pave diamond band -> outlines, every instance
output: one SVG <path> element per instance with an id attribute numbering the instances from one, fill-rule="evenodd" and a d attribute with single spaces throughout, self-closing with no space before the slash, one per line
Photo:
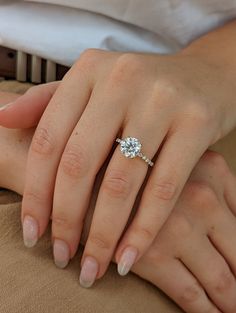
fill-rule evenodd
<path id="1" fill-rule="evenodd" d="M 154 164 L 151 160 L 146 157 L 141 151 L 141 148 L 142 146 L 140 142 L 137 138 L 133 137 L 127 137 L 123 139 L 118 138 L 117 137 L 116 142 L 120 143 L 120 150 L 124 156 L 125 155 L 128 158 L 134 158 L 137 156 L 144 160 L 149 166 L 153 166 Z"/>

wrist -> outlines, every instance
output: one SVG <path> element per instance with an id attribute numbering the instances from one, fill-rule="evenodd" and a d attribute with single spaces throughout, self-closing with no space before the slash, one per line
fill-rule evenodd
<path id="1" fill-rule="evenodd" d="M 180 55 L 196 57 L 204 60 L 209 64 L 214 65 L 218 67 L 222 66 L 223 67 L 231 72 L 236 70 L 236 57 L 235 59 L 236 51 L 236 43 L 235 39 L 236 33 L 236 21 L 232 21 L 207 33 L 198 38 L 182 49 L 179 53 Z"/>
<path id="2" fill-rule="evenodd" d="M 236 116 L 235 93 L 236 57 L 236 43 L 235 39 L 236 33 L 236 21 L 233 21 L 222 27 L 220 27 L 194 41 L 175 55 L 180 60 L 187 62 L 192 69 L 193 74 L 196 78 L 200 72 L 199 81 L 201 85 L 201 90 L 205 90 L 206 86 L 211 85 L 212 89 L 212 95 L 218 95 L 212 103 L 215 110 L 219 109 L 223 127 L 219 131 L 220 135 L 219 138 L 221 138 L 236 127 Z"/>

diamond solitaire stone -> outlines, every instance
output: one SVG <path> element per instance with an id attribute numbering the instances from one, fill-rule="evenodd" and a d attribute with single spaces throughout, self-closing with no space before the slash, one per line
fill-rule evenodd
<path id="1" fill-rule="evenodd" d="M 141 148 L 142 146 L 140 142 L 137 138 L 131 137 L 127 137 L 123 139 L 117 138 L 116 139 L 116 143 L 117 141 L 120 145 L 120 150 L 124 156 L 130 158 L 134 158 L 137 156 L 139 157 L 146 162 L 149 166 L 153 166 L 154 164 L 151 160 L 146 157 L 141 151 Z"/>
<path id="2" fill-rule="evenodd" d="M 139 154 L 141 150 L 141 144 L 138 139 L 137 139 L 133 137 L 128 137 L 126 138 L 121 140 L 120 143 L 120 149 L 123 154 L 127 157 L 129 158 L 133 158 L 139 155 Z"/>

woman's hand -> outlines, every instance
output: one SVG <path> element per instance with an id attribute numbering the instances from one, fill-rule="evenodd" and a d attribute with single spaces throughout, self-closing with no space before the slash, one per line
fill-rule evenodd
<path id="1" fill-rule="evenodd" d="M 236 179 L 232 174 L 223 158 L 218 154 L 208 151 L 200 160 L 194 169 L 170 217 L 148 250 L 131 269 L 135 273 L 160 288 L 184 310 L 188 313 L 207 313 L 211 312 L 236 313 L 235 296 L 236 257 L 235 253 L 236 209 Z M 0 127 L 0 148 L 2 152 L 0 156 L 0 174 L 0 185 L 16 191 L 20 194 L 23 194 L 27 154 L 34 130 L 9 130 Z M 98 174 L 93 188 L 92 195 L 85 221 L 81 242 L 85 245 L 88 234 L 96 200 L 106 167 L 105 163 Z M 138 202 L 135 203 L 134 212 L 138 209 Z"/>
<path id="2" fill-rule="evenodd" d="M 35 133 L 29 153 L 26 180 L 22 206 L 22 221 L 26 246 L 33 246 L 45 231 L 51 214 L 55 262 L 63 268 L 76 252 L 95 177 L 98 171 L 110 153 L 116 138 L 131 136 L 138 138 L 142 144 L 142 152 L 151 159 L 156 158 L 156 162 L 146 183 L 138 210 L 131 224 L 118 244 L 130 214 L 139 190 L 147 174 L 147 165 L 141 158 L 129 159 L 122 155 L 119 145 L 115 148 L 100 189 L 92 222 L 82 261 L 81 284 L 103 276 L 116 248 L 120 274 L 125 275 L 134 263 L 138 261 L 149 247 L 171 212 L 194 166 L 206 149 L 234 127 L 236 118 L 235 109 L 234 85 L 232 64 L 228 65 L 220 59 L 208 59 L 201 50 L 190 49 L 185 52 L 171 56 L 109 52 L 98 50 L 87 50 L 79 59 L 65 77 L 54 94 L 55 85 L 50 86 L 54 92 L 48 92 L 48 98 L 52 97 L 42 116 Z M 13 105 L 2 111 L 0 117 L 1 124 L 7 126 L 4 120 L 12 114 L 15 109 Z M 21 122 L 26 127 L 28 115 Z"/>
<path id="3" fill-rule="evenodd" d="M 186 313 L 206 313 L 211 312 L 236 313 L 236 253 L 235 249 L 236 243 L 236 178 L 230 171 L 225 161 L 221 155 L 208 151 L 203 156 L 197 164 L 184 188 L 172 213 L 154 241 L 151 247 L 131 270 L 156 285 L 172 298 Z"/>

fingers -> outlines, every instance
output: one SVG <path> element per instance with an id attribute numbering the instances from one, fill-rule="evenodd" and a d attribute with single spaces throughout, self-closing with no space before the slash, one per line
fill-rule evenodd
<path id="1" fill-rule="evenodd" d="M 81 283 L 88 280 L 85 272 L 82 267 L 86 267 L 86 257 L 92 258 L 97 262 L 98 271 L 95 278 L 100 278 L 105 272 L 111 260 L 114 250 L 127 222 L 136 198 L 138 192 L 146 175 L 148 167 L 144 161 L 138 157 L 134 159 L 127 158 L 120 152 L 120 145 L 117 145 L 106 171 L 103 181 L 100 188 L 97 200 L 92 222 L 87 242 L 84 251 L 82 262 Z M 143 130 L 141 126 L 137 128 L 140 134 L 135 133 L 142 143 L 142 137 L 144 144 L 143 152 L 152 158 L 155 154 L 164 136 L 167 126 L 163 124 L 163 131 L 156 136 L 154 141 L 149 139 L 151 134 L 153 134 L 153 130 L 147 129 Z M 122 138 L 126 138 L 130 134 L 134 134 L 133 125 L 128 124 L 125 129 Z M 129 256 L 135 259 L 135 252 L 133 249 Z"/>
<path id="2" fill-rule="evenodd" d="M 59 82 L 53 82 L 51 83 L 35 86 L 31 88 L 24 94 L 1 110 L 0 111 L 0 125 L 9 128 L 29 128 L 37 125 L 45 109 L 50 101 L 52 97 L 59 85 Z"/>
<path id="3" fill-rule="evenodd" d="M 132 247 L 138 249 L 138 255 L 136 261 L 146 252 L 149 247 L 170 214 L 177 199 L 192 169 L 197 162 L 198 158 L 202 153 L 206 143 L 196 144 L 196 138 L 195 134 L 185 130 L 185 132 L 178 132 L 173 135 L 168 137 L 152 170 L 144 190 L 138 210 L 131 224 L 124 235 L 117 249 L 116 255 L 116 259 L 118 263 L 118 270 L 122 275 L 120 268 L 124 266 L 125 260 L 125 254 L 128 248 Z M 126 270 L 124 274 L 128 272 Z"/>
<path id="4" fill-rule="evenodd" d="M 73 70 L 70 76 L 71 80 L 69 80 L 67 74 L 62 83 L 58 88 L 46 109 L 44 114 L 41 119 L 36 130 L 30 146 L 27 163 L 26 174 L 26 180 L 23 197 L 22 206 L 22 212 L 21 217 L 23 225 L 24 244 L 29 247 L 33 246 L 42 235 L 47 227 L 52 207 L 53 195 L 55 181 L 58 165 L 65 146 L 89 99 L 92 87 L 90 82 L 83 73 L 75 73 Z"/>
<path id="5" fill-rule="evenodd" d="M 236 243 L 236 226 L 235 228 L 236 221 L 235 217 L 229 209 L 226 207 L 221 210 L 225 213 L 219 215 L 217 220 L 213 217 L 209 222 L 209 228 L 208 235 L 210 239 L 214 244 L 218 251 L 222 254 L 229 265 L 231 269 L 236 277 L 236 253 L 235 249 Z M 236 304 L 235 309 L 236 311 Z"/>
<path id="6" fill-rule="evenodd" d="M 181 260 L 199 281 L 206 291 L 209 296 L 216 305 L 225 313 L 232 313 L 236 311 L 236 281 L 234 276 L 225 260 L 219 253 L 208 239 L 203 234 L 201 239 L 198 233 L 198 238 L 189 238 L 189 240 L 185 242 L 185 248 L 181 250 L 180 255 Z"/>
<path id="7" fill-rule="evenodd" d="M 152 248 L 145 256 L 144 261 L 141 259 L 139 263 L 134 265 L 132 271 L 139 273 L 141 271 L 143 277 L 157 286 L 183 309 L 187 313 L 209 313 L 207 312 L 221 313 L 207 296 L 203 288 L 191 273 L 179 260 L 163 257 L 162 252 L 158 253 L 158 245 L 153 252 Z M 149 262 L 145 262 L 146 259 Z"/>
<path id="8" fill-rule="evenodd" d="M 118 109 L 115 117 L 111 119 L 115 98 L 111 100 L 106 99 L 102 93 L 100 97 L 93 93 L 78 123 L 74 129 L 67 143 L 58 168 L 55 188 L 52 217 L 52 232 L 53 238 L 63 240 L 70 248 L 72 258 L 76 251 L 78 246 L 83 225 L 84 218 L 88 205 L 95 178 L 98 171 L 109 154 L 121 125 L 124 118 L 124 111 Z M 54 250 L 54 256 L 56 264 L 58 264 L 58 259 L 62 260 L 62 256 L 56 251 L 60 248 Z M 96 111 L 94 101 L 99 108 L 102 103 L 104 109 Z M 65 266 L 68 262 L 68 258 L 63 258 Z"/>

